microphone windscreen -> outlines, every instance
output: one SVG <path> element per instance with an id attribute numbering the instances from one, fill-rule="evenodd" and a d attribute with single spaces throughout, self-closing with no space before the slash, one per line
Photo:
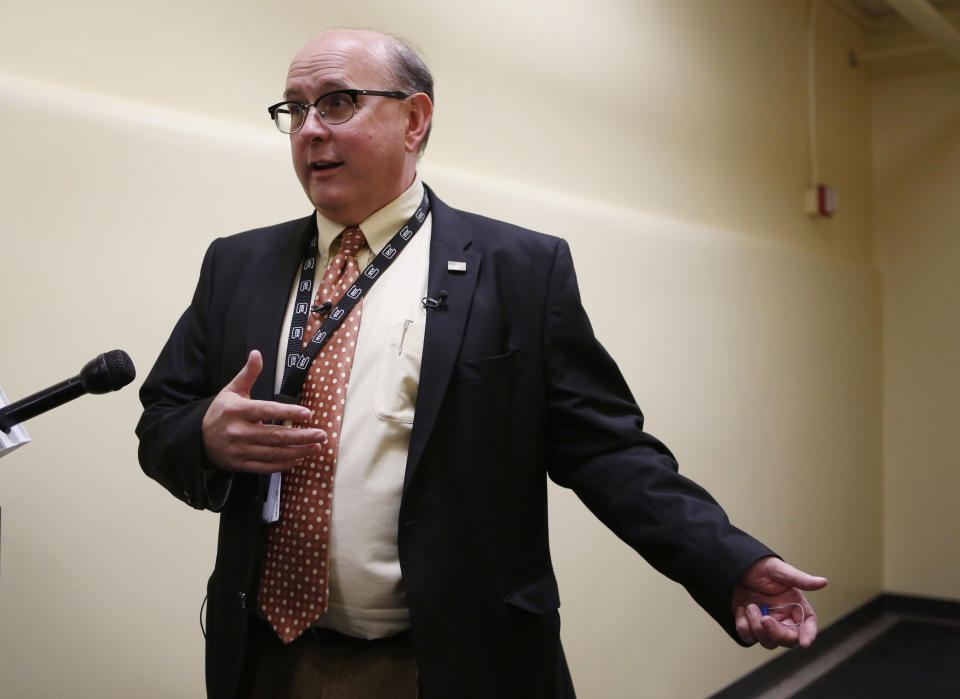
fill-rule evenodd
<path id="1" fill-rule="evenodd" d="M 94 394 L 104 393 L 117 390 L 130 383 L 136 376 L 135 368 L 132 361 L 127 353 L 121 350 L 115 350 L 99 355 L 84 366 L 80 373 L 80 379 L 86 392 Z"/>
<path id="2" fill-rule="evenodd" d="M 104 354 L 110 381 L 111 390 L 117 390 L 130 383 L 136 378 L 136 371 L 131 358 L 124 350 L 114 350 Z"/>

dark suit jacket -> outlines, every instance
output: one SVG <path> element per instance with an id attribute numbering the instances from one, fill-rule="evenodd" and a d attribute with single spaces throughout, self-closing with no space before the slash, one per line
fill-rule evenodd
<path id="1" fill-rule="evenodd" d="M 420 382 L 398 523 L 398 545 L 423 696 L 490 699 L 574 696 L 559 640 L 559 598 L 548 546 L 546 477 L 574 490 L 599 519 L 663 573 L 681 584 L 733 636 L 730 603 L 733 583 L 750 563 L 773 552 L 731 525 L 717 503 L 699 486 L 679 475 L 671 452 L 642 429 L 643 418 L 615 364 L 596 340 L 581 303 L 568 247 L 564 241 L 447 207 L 431 193 L 433 224 L 428 289 L 448 291 L 446 306 L 427 315 Z M 141 391 L 145 411 L 137 428 L 143 471 L 191 506 L 221 511 L 217 563 L 208 585 L 207 685 L 210 697 L 235 697 L 242 667 L 247 629 L 257 587 L 264 528 L 260 518 L 261 478 L 247 474 L 210 473 L 201 435 L 201 420 L 214 395 L 238 372 L 251 348 L 261 350 L 266 366 L 252 392 L 255 398 L 270 399 L 283 311 L 303 250 L 316 225 L 311 217 L 214 241 L 206 254 L 193 301 L 178 323 Z M 448 273 L 447 260 L 466 261 L 467 273 Z"/>

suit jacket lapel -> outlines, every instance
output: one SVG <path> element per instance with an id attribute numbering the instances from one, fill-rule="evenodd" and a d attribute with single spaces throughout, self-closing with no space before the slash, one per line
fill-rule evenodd
<path id="1" fill-rule="evenodd" d="M 286 236 L 278 230 L 276 244 L 262 255 L 254 278 L 250 280 L 249 311 L 246 338 L 248 352 L 252 349 L 260 349 L 265 367 L 251 390 L 251 397 L 263 400 L 273 400 L 278 346 L 284 314 L 295 277 L 300 273 L 300 264 L 310 238 L 316 233 L 316 219 L 314 214 L 305 219 L 291 223 L 291 231 Z"/>
<path id="2" fill-rule="evenodd" d="M 436 198 L 433 192 L 427 188 L 431 203 L 432 227 L 427 291 L 433 296 L 443 289 L 448 293 L 444 307 L 428 311 L 415 416 L 411 436 L 403 489 L 405 495 L 421 458 L 448 386 L 459 350 L 471 307 L 482 256 L 470 249 L 472 241 L 466 231 L 457 226 L 456 213 Z M 448 261 L 466 262 L 466 272 L 448 270 Z"/>

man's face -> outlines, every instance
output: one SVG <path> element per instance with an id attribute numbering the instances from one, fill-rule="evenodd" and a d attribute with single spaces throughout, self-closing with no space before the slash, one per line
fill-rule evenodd
<path id="1" fill-rule="evenodd" d="M 376 96 L 359 96 L 355 115 L 347 122 L 331 126 L 323 123 L 312 108 L 302 129 L 290 136 L 294 168 L 307 196 L 323 216 L 344 226 L 356 224 L 397 197 L 413 182 L 417 155 L 410 150 L 408 136 L 409 110 L 407 101 Z M 284 99 L 311 104 L 321 95 L 336 89 L 394 90 L 398 88 L 391 80 L 391 72 L 382 47 L 382 39 L 376 34 L 334 31 L 317 36 L 299 52 L 290 65 Z"/>

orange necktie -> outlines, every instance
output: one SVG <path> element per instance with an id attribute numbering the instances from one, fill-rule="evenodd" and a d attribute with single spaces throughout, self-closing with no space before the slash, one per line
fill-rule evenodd
<path id="1" fill-rule="evenodd" d="M 362 309 L 362 300 L 352 310 L 312 362 L 301 390 L 300 404 L 313 411 L 312 426 L 324 429 L 327 434 L 321 457 L 294 467 L 283 474 L 279 520 L 271 526 L 258 595 L 260 608 L 283 642 L 290 643 L 310 627 L 327 610 L 329 601 L 329 549 L 333 486 L 343 412 Z M 356 253 L 367 242 L 359 228 L 351 227 L 343 231 L 340 251 L 330 261 L 317 293 L 316 304 L 321 305 L 328 300 L 333 306 L 360 275 Z M 304 347 L 325 318 L 316 313 L 311 316 L 304 335 Z M 304 421 L 294 427 L 308 427 Z"/>

